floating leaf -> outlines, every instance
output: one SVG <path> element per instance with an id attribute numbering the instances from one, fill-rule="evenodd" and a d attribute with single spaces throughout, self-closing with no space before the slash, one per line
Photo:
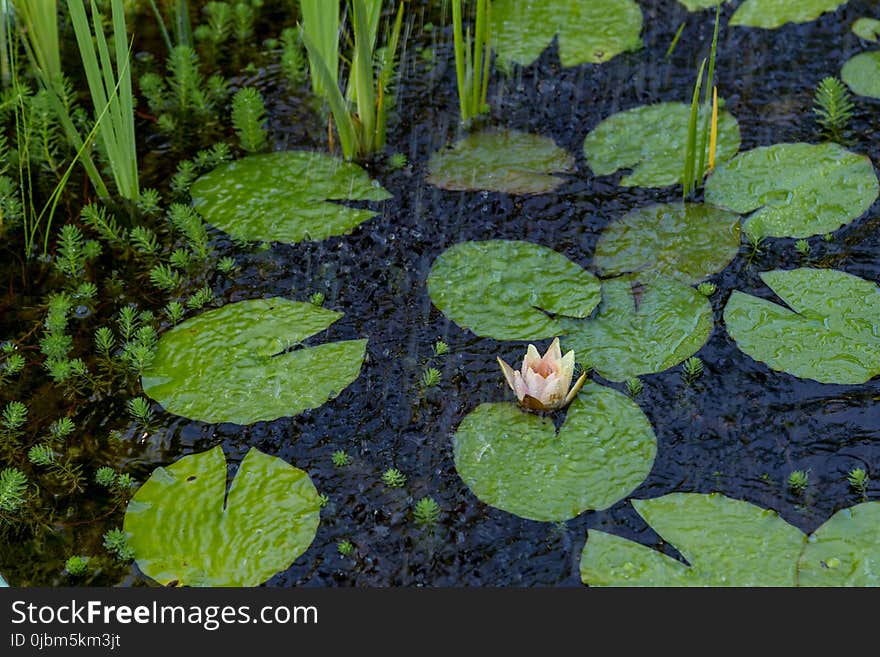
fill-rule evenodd
<path id="1" fill-rule="evenodd" d="M 502 65 L 516 63 L 526 66 L 534 62 L 558 34 L 560 62 L 566 67 L 587 63 L 598 63 L 606 61 L 620 53 L 641 48 L 642 11 L 634 0 L 592 0 L 588 3 L 577 0 L 545 0 L 541 2 L 523 2 L 519 0 L 493 0 L 491 10 L 491 41 Z"/>
<path id="2" fill-rule="evenodd" d="M 488 190 L 514 194 L 536 194 L 552 191 L 563 183 L 565 179 L 549 174 L 573 172 L 575 159 L 565 150 L 557 146 L 551 138 L 509 130 L 492 130 L 471 134 L 456 142 L 452 146 L 434 153 L 430 158 L 428 182 L 446 190 Z"/>
<path id="3" fill-rule="evenodd" d="M 676 278 L 687 283 L 696 283 L 711 274 L 723 270 L 736 255 L 740 245 L 740 220 L 738 215 L 706 205 L 674 203 L 653 205 L 631 211 L 621 219 L 610 224 L 603 230 L 595 250 L 594 265 L 602 276 L 613 276 L 633 272 L 652 272 Z"/>
<path id="4" fill-rule="evenodd" d="M 805 537 L 800 530 L 784 521 L 774 512 L 718 494 L 673 493 L 655 499 L 633 500 L 634 508 L 663 539 L 677 549 L 688 563 L 683 563 L 646 546 L 592 529 L 581 556 L 580 569 L 582 582 L 595 586 L 795 586 L 796 565 Z"/>
<path id="5" fill-rule="evenodd" d="M 461 243 L 450 247 L 435 260 L 427 280 L 428 292 L 434 304 L 451 320 L 481 336 L 504 340 L 536 340 L 560 335 L 564 330 L 562 316 L 584 318 L 592 312 L 600 300 L 600 283 L 594 276 L 552 249 L 525 241 L 490 240 Z"/>
<path id="6" fill-rule="evenodd" d="M 764 362 L 772 369 L 825 383 L 860 384 L 880 373 L 880 338 L 877 327 L 880 322 L 880 289 L 874 283 L 840 271 L 802 268 L 787 271 L 779 270 L 761 273 L 762 280 L 789 306 L 787 307 L 734 290 L 724 310 L 724 319 L 728 332 L 741 350 L 756 360 Z"/>
<path id="7" fill-rule="evenodd" d="M 488 403 L 480 405 L 463 420 L 454 437 L 454 457 L 458 473 L 478 498 L 485 503 L 528 519 L 548 521 L 569 519 L 588 509 L 605 509 L 620 500 L 641 484 L 650 472 L 656 452 L 656 439 L 649 422 L 637 405 L 621 393 L 594 383 L 587 383 L 569 407 L 565 420 L 558 433 L 551 419 L 524 411 L 513 403 Z"/>
<path id="8" fill-rule="evenodd" d="M 855 94 L 880 99 L 880 51 L 871 51 L 857 54 L 845 63 L 841 71 L 841 76 L 843 80 Z"/>
<path id="9" fill-rule="evenodd" d="M 875 42 L 880 40 L 880 20 L 864 17 L 856 20 L 852 26 L 852 32 L 861 38 L 866 40 Z"/>
<path id="10" fill-rule="evenodd" d="M 684 158 L 688 137 L 687 132 L 691 105 L 677 102 L 667 102 L 627 109 L 603 120 L 586 138 L 583 145 L 584 154 L 595 175 L 609 175 L 621 169 L 632 169 L 631 173 L 623 177 L 619 183 L 624 186 L 661 187 L 681 184 L 684 173 Z M 740 130 L 735 118 L 725 110 L 718 114 L 718 128 L 716 162 L 720 163 L 734 156 L 740 147 Z"/>
<path id="11" fill-rule="evenodd" d="M 878 197 L 878 182 L 870 158 L 848 151 L 838 144 L 829 142 L 817 145 L 802 143 L 789 143 L 757 148 L 740 154 L 718 167 L 705 183 L 705 198 L 707 203 L 726 208 L 742 214 L 752 213 L 744 225 L 746 233 L 758 237 L 790 237 L 801 238 L 831 232 L 862 215 Z"/>
<path id="12" fill-rule="evenodd" d="M 251 241 L 274 241 L 294 243 L 306 240 L 322 240 L 332 236 L 346 234 L 376 214 L 372 210 L 351 208 L 333 201 L 381 201 L 392 197 L 359 166 L 322 153 L 303 151 L 283 151 L 249 156 L 220 166 L 199 178 L 190 188 L 193 204 L 209 223 L 239 239 Z"/>
<path id="13" fill-rule="evenodd" d="M 585 321 L 567 320 L 563 341 L 565 349 L 574 349 L 577 356 L 596 370 L 601 376 L 614 381 L 623 381 L 639 375 L 663 371 L 683 361 L 698 351 L 709 337 L 713 326 L 712 308 L 706 297 L 687 285 L 669 278 L 653 277 L 642 283 L 633 275 L 603 281 L 602 286 L 602 300 L 595 319 Z"/>
<path id="14" fill-rule="evenodd" d="M 769 29 L 775 29 L 789 22 L 796 23 L 803 23 L 813 21 L 824 13 L 834 11 L 840 6 L 845 4 L 848 0 L 746 0 L 735 12 L 728 24 Z"/>
<path id="15" fill-rule="evenodd" d="M 320 498 L 308 475 L 283 461 L 252 448 L 243 460 L 227 493 L 227 465 L 220 446 L 208 451 L 183 457 L 170 466 L 157 468 L 134 496 L 126 510 L 124 528 L 139 568 L 163 586 L 175 582 L 179 586 L 258 586 L 287 567 L 309 547 L 315 536 L 319 522 Z"/>
<path id="16" fill-rule="evenodd" d="M 335 396 L 358 377 L 365 352 L 367 340 L 349 340 L 290 350 L 305 339 L 324 330 L 343 315 L 308 303 L 272 298 L 239 302 L 206 312 L 182 323 L 161 336 L 155 360 L 142 377 L 143 391 L 173 413 L 205 422 L 231 422 L 244 425 L 294 415 L 319 406 Z"/>
<path id="17" fill-rule="evenodd" d="M 731 0 L 677 0 L 682 4 L 691 12 L 698 11 L 718 6 L 724 2 L 728 2 Z"/>
<path id="18" fill-rule="evenodd" d="M 873 587 L 880 586 L 880 502 L 866 502 L 850 508 L 838 511 L 808 538 L 798 564 L 798 585 L 803 586 L 846 586 Z"/>

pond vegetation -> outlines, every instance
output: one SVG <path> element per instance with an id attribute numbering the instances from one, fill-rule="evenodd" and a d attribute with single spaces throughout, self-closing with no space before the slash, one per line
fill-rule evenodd
<path id="1" fill-rule="evenodd" d="M 880 155 L 880 15 L 868 0 L 392 0 L 0 0 L 0 425 L 0 585 L 317 586 L 357 585 L 866 586 L 880 584 L 880 503 L 877 499 L 880 316 L 877 159 Z"/>

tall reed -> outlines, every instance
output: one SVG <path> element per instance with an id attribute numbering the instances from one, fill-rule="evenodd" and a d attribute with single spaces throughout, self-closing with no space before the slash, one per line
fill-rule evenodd
<path id="1" fill-rule="evenodd" d="M 308 53 L 313 89 L 321 90 L 330 107 L 345 159 L 360 159 L 380 151 L 385 147 L 390 84 L 402 26 L 404 3 L 400 4 L 385 46 L 378 56 L 376 47 L 381 0 L 350 0 L 350 14 L 352 18 L 353 48 L 346 95 L 342 93 L 339 84 L 339 51 L 334 51 L 330 56 L 325 56 L 325 47 L 331 41 L 329 24 L 334 17 L 338 21 L 338 8 L 335 3 L 321 3 L 327 16 L 308 15 L 310 22 L 301 24 L 302 40 Z M 338 41 L 338 29 L 333 37 Z M 303 11 L 304 22 L 307 12 Z"/>
<path id="2" fill-rule="evenodd" d="M 471 42 L 470 28 L 463 32 L 463 22 L 461 0 L 452 0 L 453 37 L 460 113 L 462 123 L 468 125 L 475 117 L 488 111 L 487 98 L 489 71 L 491 55 L 490 37 L 491 7 L 491 0 L 477 0 L 473 44 Z"/>
<path id="3" fill-rule="evenodd" d="M 312 45 L 310 52 L 315 51 L 315 56 L 309 55 L 309 60 L 312 88 L 315 95 L 326 98 L 330 89 L 338 86 L 339 47 L 340 18 L 339 3 L 335 0 L 300 0 L 302 34 L 308 38 Z M 319 71 L 320 67 L 327 71 Z"/>
<path id="4" fill-rule="evenodd" d="M 106 106 L 108 110 L 100 124 L 99 133 L 118 192 L 125 199 L 136 201 L 139 195 L 138 168 L 134 124 L 134 104 L 131 83 L 130 54 L 122 0 L 111 0 L 112 19 L 116 66 L 115 70 L 95 0 L 90 0 L 94 37 L 90 28 L 83 0 L 68 0 L 68 5 L 95 112 Z"/>

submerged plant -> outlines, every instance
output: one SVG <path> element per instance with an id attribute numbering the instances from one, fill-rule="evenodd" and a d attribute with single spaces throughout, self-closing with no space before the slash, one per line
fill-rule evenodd
<path id="1" fill-rule="evenodd" d="M 809 482 L 809 478 L 808 471 L 798 470 L 794 470 L 789 475 L 787 479 L 787 486 L 792 492 L 798 495 L 803 494 L 807 487 Z"/>
<path id="2" fill-rule="evenodd" d="M 89 569 L 89 557 L 81 556 L 72 556 L 67 559 L 65 563 L 65 570 L 70 575 L 76 577 L 85 575 Z"/>
<path id="3" fill-rule="evenodd" d="M 847 482 L 851 488 L 864 498 L 867 494 L 867 486 L 868 488 L 870 478 L 866 470 L 862 468 L 853 468 L 847 475 Z"/>
<path id="4" fill-rule="evenodd" d="M 318 307 L 322 307 L 325 301 L 325 296 L 321 291 L 316 291 L 309 297 L 308 301 L 313 305 Z"/>
<path id="5" fill-rule="evenodd" d="M 150 402 L 146 399 L 142 397 L 137 397 L 127 401 L 127 406 L 129 413 L 136 422 L 145 428 L 149 426 L 153 418 L 153 413 Z"/>
<path id="6" fill-rule="evenodd" d="M 568 405 L 586 382 L 587 372 L 583 372 L 572 387 L 571 382 L 574 371 L 574 350 L 569 350 L 563 358 L 558 337 L 552 343 L 542 357 L 534 345 L 529 345 L 520 371 L 514 371 L 512 367 L 499 357 L 496 357 L 508 384 L 515 393 L 521 406 L 530 411 L 546 411 L 559 409 Z"/>
<path id="7" fill-rule="evenodd" d="M 242 149 L 251 153 L 263 150 L 268 142 L 265 124 L 267 118 L 265 105 L 261 94 L 256 88 L 246 87 L 237 91 L 232 100 L 232 123 Z"/>
<path id="8" fill-rule="evenodd" d="M 449 350 L 448 344 L 441 340 L 439 340 L 434 343 L 433 348 L 433 355 L 439 357 L 447 354 Z"/>
<path id="9" fill-rule="evenodd" d="M 824 132 L 833 139 L 839 139 L 842 135 L 848 122 L 852 117 L 852 112 L 854 108 L 849 92 L 846 87 L 838 78 L 829 76 L 823 79 L 817 87 L 814 96 L 813 110 L 816 115 L 816 119 Z"/>
<path id="10" fill-rule="evenodd" d="M 428 367 L 421 374 L 419 382 L 420 387 L 427 388 L 438 385 L 442 378 L 442 374 L 439 369 L 432 367 Z"/>
<path id="11" fill-rule="evenodd" d="M 388 157 L 387 162 L 388 167 L 393 170 L 397 170 L 402 169 L 407 166 L 408 162 L 406 155 L 400 152 L 396 152 Z"/>
<path id="12" fill-rule="evenodd" d="M 351 555 L 354 551 L 355 548 L 352 542 L 347 539 L 343 539 L 337 543 L 337 550 L 340 556 L 346 557 Z"/>
<path id="13" fill-rule="evenodd" d="M 132 560 L 135 556 L 133 550 L 128 544 L 126 533 L 122 530 L 118 528 L 113 528 L 104 533 L 103 538 L 103 545 L 106 550 L 113 555 L 120 561 L 125 562 Z"/>
<path id="14" fill-rule="evenodd" d="M 433 526 L 439 519 L 441 510 L 439 504 L 431 497 L 426 496 L 419 499 L 415 505 L 413 512 L 413 518 L 418 525 L 426 527 Z"/>
<path id="15" fill-rule="evenodd" d="M 796 251 L 802 256 L 806 256 L 810 254 L 811 248 L 809 242 L 805 239 L 800 239 L 796 241 L 795 246 Z"/>
<path id="16" fill-rule="evenodd" d="M 703 362 L 699 357 L 693 356 L 684 361 L 683 365 L 682 376 L 686 383 L 690 384 L 692 383 L 703 374 L 704 368 Z"/>
<path id="17" fill-rule="evenodd" d="M 643 390 L 643 384 L 638 377 L 632 377 L 626 381 L 625 385 L 627 393 L 630 397 L 635 397 L 639 395 Z"/>
<path id="18" fill-rule="evenodd" d="M 700 283 L 697 287 L 698 292 L 704 296 L 709 297 L 713 295 L 717 290 L 717 286 L 713 283 L 704 281 Z"/>
<path id="19" fill-rule="evenodd" d="M 351 458 L 344 450 L 338 450 L 333 453 L 331 459 L 334 466 L 338 468 L 344 467 L 350 464 Z"/>
<path id="20" fill-rule="evenodd" d="M 385 485 L 392 488 L 397 488 L 402 487 L 406 484 L 407 478 L 401 471 L 396 468 L 389 468 L 382 474 L 382 480 Z"/>

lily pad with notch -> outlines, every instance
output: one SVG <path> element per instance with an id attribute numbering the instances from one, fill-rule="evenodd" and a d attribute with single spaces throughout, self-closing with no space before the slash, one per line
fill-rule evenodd
<path id="1" fill-rule="evenodd" d="M 856 95 L 880 99 L 880 51 L 870 51 L 858 54 L 848 60 L 841 69 L 841 78 Z"/>
<path id="2" fill-rule="evenodd" d="M 786 372 L 796 377 L 837 384 L 861 384 L 880 373 L 880 288 L 873 282 L 836 270 L 801 268 L 792 270 L 778 270 L 762 273 L 761 278 L 788 307 L 738 291 L 732 293 L 724 310 L 724 319 L 728 332 L 743 352 L 774 370 Z"/>
<path id="3" fill-rule="evenodd" d="M 639 407 L 625 395 L 596 383 L 587 383 L 568 408 L 565 420 L 557 432 L 552 419 L 524 411 L 514 403 L 483 403 L 464 418 L 454 437 L 454 459 L 459 474 L 475 495 L 484 503 L 524 518 L 541 521 L 568 520 L 587 510 L 608 508 L 637 488 L 650 473 L 656 453 L 656 438 L 649 422 Z"/>
<path id="4" fill-rule="evenodd" d="M 682 561 L 645 545 L 591 528 L 581 556 L 580 571 L 582 581 L 591 586 L 733 586 L 737 587 L 806 586 L 877 586 L 880 582 L 880 502 L 868 502 L 840 511 L 809 536 L 779 517 L 777 512 L 719 494 L 673 493 L 658 498 L 632 501 L 634 508 L 655 531 L 683 557 Z"/>
<path id="5" fill-rule="evenodd" d="M 491 11 L 491 42 L 501 65 L 506 67 L 513 62 L 525 66 L 534 62 L 558 34 L 559 56 L 562 66 L 567 67 L 588 63 L 602 63 L 623 52 L 641 49 L 642 45 L 640 34 L 643 22 L 641 7 L 633 0 L 591 0 L 585 3 L 580 0 L 546 0 L 542 2 L 523 2 L 519 0 L 493 0 Z"/>
<path id="6" fill-rule="evenodd" d="M 696 353 L 708 339 L 713 326 L 712 307 L 706 297 L 682 282 L 664 276 L 632 274 L 602 281 L 602 299 L 594 319 L 584 321 L 565 320 L 565 332 L 562 339 L 564 349 L 572 349 L 600 375 L 612 381 L 622 381 L 644 374 L 659 372 L 674 366 Z"/>
<path id="7" fill-rule="evenodd" d="M 270 298 L 238 302 L 203 313 L 178 325 L 161 336 L 154 363 L 142 374 L 143 391 L 170 412 L 204 422 L 229 422 L 245 425 L 294 415 L 319 406 L 334 397 L 357 378 L 364 358 L 367 339 L 347 340 L 294 349 L 306 339 L 326 329 L 344 314 L 307 303 L 278 298 Z"/>
<path id="8" fill-rule="evenodd" d="M 510 240 L 465 241 L 452 246 L 435 259 L 427 279 L 427 288 L 432 301 L 450 320 L 480 336 L 504 340 L 537 340 L 561 335 L 564 331 L 564 318 L 587 318 L 600 301 L 600 284 L 597 278 L 558 252 L 531 242 Z"/>
<path id="9" fill-rule="evenodd" d="M 825 13 L 834 11 L 849 0 L 746 0 L 736 10 L 730 20 L 729 25 L 775 29 L 789 23 L 805 23 L 815 20 Z"/>
<path id="10" fill-rule="evenodd" d="M 668 203 L 652 205 L 634 210 L 608 225 L 603 231 L 596 246 L 593 263 L 601 277 L 607 277 L 636 272 L 656 273 L 675 278 L 689 284 L 698 282 L 710 275 L 724 269 L 737 254 L 741 240 L 739 214 L 701 204 Z"/>
<path id="11" fill-rule="evenodd" d="M 310 546 L 316 534 L 320 518 L 320 498 L 308 474 L 280 459 L 251 448 L 243 460 L 227 493 L 227 464 L 220 446 L 205 452 L 185 456 L 169 466 L 157 468 L 138 490 L 128 505 L 124 520 L 124 530 L 140 571 L 162 585 L 255 587 L 287 568 Z"/>
<path id="12" fill-rule="evenodd" d="M 864 214 L 877 198 L 880 188 L 871 160 L 866 156 L 854 153 L 833 142 L 820 144 L 786 143 L 752 149 L 719 166 L 705 184 L 705 202 L 743 214 L 750 214 L 743 225 L 746 233 L 755 237 L 781 237 L 804 238 L 833 231 Z"/>
<path id="13" fill-rule="evenodd" d="M 574 159 L 569 152 L 561 148 L 550 138 L 511 130 L 487 130 L 468 135 L 450 146 L 434 153 L 430 158 L 428 182 L 441 188 L 454 191 L 485 190 L 524 195 L 550 192 L 559 187 L 566 179 L 551 174 L 574 172 Z"/>
<path id="14" fill-rule="evenodd" d="M 345 206 L 343 201 L 384 201 L 392 195 L 370 178 L 366 171 L 357 165 L 323 153 L 304 151 L 283 151 L 249 156 L 220 166 L 200 177 L 190 188 L 193 205 L 209 223 L 241 240 L 295 243 L 307 240 L 319 241 L 333 236 L 346 234 L 376 214 L 373 210 Z"/>
<path id="15" fill-rule="evenodd" d="M 880 40 L 880 20 L 866 17 L 863 17 L 856 20 L 852 26 L 852 32 L 861 38 L 868 41 L 875 42 Z"/>
<path id="16" fill-rule="evenodd" d="M 665 102 L 628 109 L 604 119 L 586 137 L 583 144 L 584 154 L 594 174 L 601 176 L 610 175 L 619 170 L 631 169 L 630 173 L 623 176 L 620 182 L 621 186 L 662 187 L 681 184 L 684 175 L 683 158 L 688 139 L 687 129 L 691 108 L 687 103 Z M 739 148 L 741 139 L 737 120 L 728 112 L 723 110 L 719 112 L 716 157 L 716 164 L 735 156 Z M 700 121 L 705 116 L 701 110 Z M 706 147 L 707 159 L 709 143 Z"/>

